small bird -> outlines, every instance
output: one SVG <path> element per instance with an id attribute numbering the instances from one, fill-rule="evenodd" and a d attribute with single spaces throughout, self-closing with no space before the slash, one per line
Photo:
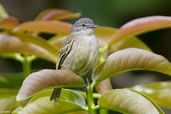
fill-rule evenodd
<path id="1" fill-rule="evenodd" d="M 88 18 L 82 18 L 78 20 L 77 20 L 72 27 L 72 28 L 69 35 L 66 39 L 63 44 L 57 61 L 56 68 L 57 69 L 66 69 L 71 70 L 76 73 L 80 75 L 81 76 L 85 76 L 83 75 L 87 74 L 90 69 L 93 69 L 96 64 L 98 56 L 99 48 L 99 44 L 98 40 L 94 34 L 94 28 L 99 27 L 93 23 L 95 22 Z M 50 100 L 54 100 L 57 98 L 59 98 L 61 92 L 61 88 L 55 88 L 52 93 L 50 99 Z"/>

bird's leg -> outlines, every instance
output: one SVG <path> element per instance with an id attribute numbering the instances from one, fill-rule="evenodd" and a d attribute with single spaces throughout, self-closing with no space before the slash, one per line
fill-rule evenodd
<path id="1" fill-rule="evenodd" d="M 53 89 L 52 93 L 50 97 L 50 101 L 54 100 L 55 102 L 57 97 L 58 98 L 59 98 L 61 94 L 62 88 L 54 88 L 54 91 Z"/>
<path id="2" fill-rule="evenodd" d="M 84 83 L 84 87 L 83 90 L 86 91 L 87 87 L 87 85 L 88 84 Z"/>

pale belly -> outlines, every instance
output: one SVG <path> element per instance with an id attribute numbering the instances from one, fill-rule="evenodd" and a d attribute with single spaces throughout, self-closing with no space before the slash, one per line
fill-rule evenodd
<path id="1" fill-rule="evenodd" d="M 81 76 L 85 75 L 88 71 L 94 67 L 97 61 L 98 55 L 99 44 L 98 41 L 94 35 L 87 37 L 83 37 L 78 40 L 76 40 L 76 43 L 75 41 L 71 51 L 61 66 L 63 70 L 64 69 L 69 69 L 75 72 L 80 74 Z"/>

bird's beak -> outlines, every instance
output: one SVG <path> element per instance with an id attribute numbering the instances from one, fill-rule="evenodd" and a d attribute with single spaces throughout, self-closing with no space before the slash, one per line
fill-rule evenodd
<path id="1" fill-rule="evenodd" d="M 92 25 L 91 28 L 96 28 L 100 26 L 97 25 Z"/>

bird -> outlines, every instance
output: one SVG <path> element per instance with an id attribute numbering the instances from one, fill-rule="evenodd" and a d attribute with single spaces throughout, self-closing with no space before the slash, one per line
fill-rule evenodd
<path id="1" fill-rule="evenodd" d="M 63 43 L 57 60 L 56 67 L 57 70 L 64 69 L 70 70 L 78 74 L 82 77 L 86 74 L 87 74 L 89 70 L 94 68 L 97 62 L 99 50 L 99 42 L 94 33 L 94 29 L 98 27 L 98 25 L 95 25 L 93 21 L 91 19 L 87 18 L 80 18 L 74 23 L 69 34 Z M 60 95 L 62 88 L 54 88 L 50 97 L 50 101 L 55 100 L 55 99 L 60 97 Z"/>

